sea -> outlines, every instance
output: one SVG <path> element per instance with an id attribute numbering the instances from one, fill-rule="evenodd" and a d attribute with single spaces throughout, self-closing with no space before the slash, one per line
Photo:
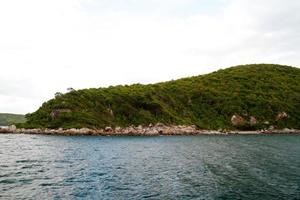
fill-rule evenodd
<path id="1" fill-rule="evenodd" d="M 123 200 L 157 199 L 168 200 L 181 199 L 198 199 L 202 200 L 219 199 L 225 200 L 244 199 L 265 200 L 288 199 L 295 200 L 300 199 L 300 135 L 248 135 L 226 136 L 157 136 L 153 137 L 83 136 L 56 136 L 13 134 L 1 134 L 0 139 L 0 199 L 86 199 Z"/>

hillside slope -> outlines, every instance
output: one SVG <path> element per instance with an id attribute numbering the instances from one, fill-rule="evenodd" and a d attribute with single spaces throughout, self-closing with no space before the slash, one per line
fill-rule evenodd
<path id="1" fill-rule="evenodd" d="M 7 126 L 13 124 L 20 123 L 24 123 L 25 121 L 26 120 L 24 115 L 13 114 L 1 113 L 0 114 L 0 126 Z"/>
<path id="2" fill-rule="evenodd" d="M 115 126 L 146 125 L 150 123 L 181 124 L 189 125 L 193 124 L 203 129 L 233 129 L 237 128 L 246 129 L 256 129 L 272 125 L 279 128 L 281 127 L 300 128 L 300 69 L 288 66 L 266 64 L 246 65 L 233 67 L 208 74 L 161 83 L 146 85 L 137 84 L 128 86 L 118 86 L 106 88 L 76 90 L 65 94 L 57 94 L 55 98 L 43 104 L 36 112 L 26 115 L 28 121 L 21 127 L 78 128 L 83 127 L 96 128 L 108 126 Z M 247 120 L 253 115 L 258 123 L 251 127 L 248 122 L 239 127 L 234 127 L 231 121 L 232 115 L 239 115 Z M 275 119 L 279 112 L 285 112 L 289 116 L 282 120 Z"/>

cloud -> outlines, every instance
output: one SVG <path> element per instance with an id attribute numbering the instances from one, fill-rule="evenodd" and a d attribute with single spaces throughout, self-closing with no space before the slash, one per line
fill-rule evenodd
<path id="1" fill-rule="evenodd" d="M 40 106 L 42 102 L 53 97 L 54 92 L 63 91 L 69 87 L 77 88 L 100 87 L 112 85 L 136 83 L 147 83 L 161 81 L 210 72 L 219 68 L 248 63 L 276 63 L 300 66 L 299 52 L 300 44 L 299 29 L 300 17 L 297 11 L 300 9 L 300 3 L 296 0 L 285 1 L 281 0 L 199 0 L 168 0 L 164 1 L 152 0 L 145 1 L 128 0 L 124 1 L 92 0 L 54 0 L 50 1 L 38 0 L 12 0 L 0 2 L 0 105 L 0 112 L 32 112 Z"/>

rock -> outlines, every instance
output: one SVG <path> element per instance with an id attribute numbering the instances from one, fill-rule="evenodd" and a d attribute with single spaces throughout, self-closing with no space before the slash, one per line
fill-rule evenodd
<path id="1" fill-rule="evenodd" d="M 293 129 L 285 128 L 281 130 L 283 131 L 281 132 L 286 133 L 293 133 L 295 131 Z"/>
<path id="2" fill-rule="evenodd" d="M 116 127 L 115 130 L 116 133 L 121 133 L 122 129 L 121 127 Z"/>
<path id="3" fill-rule="evenodd" d="M 267 134 L 286 133 L 295 133 L 300 134 L 300 130 L 290 129 L 286 128 L 281 130 L 276 130 L 276 126 L 270 125 L 268 130 L 252 131 L 232 131 L 220 129 L 218 131 L 208 130 L 203 130 L 197 129 L 197 127 L 193 125 L 164 125 L 159 127 L 155 126 L 150 127 L 146 126 L 144 127 L 140 125 L 139 126 L 121 127 L 116 127 L 115 129 L 109 126 L 104 129 L 97 129 L 83 128 L 77 129 L 73 128 L 69 129 L 65 129 L 61 128 L 57 129 L 47 129 L 49 128 L 43 129 L 39 128 L 35 129 L 17 129 L 13 132 L 7 127 L 0 127 L 0 133 L 13 133 L 36 134 L 59 135 L 121 135 L 141 135 L 139 136 L 146 135 L 150 136 L 165 135 L 193 135 L 198 134 L 205 135 L 203 134 L 210 135 L 214 135 L 245 134 L 258 134 L 263 133 Z M 243 118 L 242 122 L 247 123 L 247 121 Z"/>
<path id="4" fill-rule="evenodd" d="M 10 133 L 10 131 L 6 128 L 0 128 L 0 133 Z"/>
<path id="5" fill-rule="evenodd" d="M 151 129 L 147 131 L 146 134 L 147 135 L 159 135 L 159 134 L 158 130 L 155 129 Z"/>
<path id="6" fill-rule="evenodd" d="M 34 134 L 44 133 L 45 132 L 40 129 L 28 129 L 28 131 L 27 129 L 25 133 Z"/>
<path id="7" fill-rule="evenodd" d="M 94 130 L 93 136 L 94 135 L 104 135 L 104 130 L 102 129 L 98 129 Z"/>
<path id="8" fill-rule="evenodd" d="M 128 127 L 127 130 L 127 134 L 131 134 L 132 135 L 137 134 L 137 132 L 134 127 Z"/>
<path id="9" fill-rule="evenodd" d="M 257 119 L 253 116 L 251 116 L 250 119 L 250 126 L 254 126 L 258 123 Z"/>
<path id="10" fill-rule="evenodd" d="M 246 121 L 242 116 L 238 115 L 233 115 L 231 119 L 231 123 L 235 126 L 241 126 L 245 125 Z"/>
<path id="11" fill-rule="evenodd" d="M 138 130 L 142 130 L 143 128 L 142 124 L 141 126 L 140 124 L 137 128 Z"/>
<path id="12" fill-rule="evenodd" d="M 77 129 L 73 128 L 67 130 L 66 129 L 65 134 L 70 135 L 75 135 L 79 133 L 79 131 Z"/>
<path id="13" fill-rule="evenodd" d="M 162 123 L 158 123 L 154 125 L 157 127 L 163 127 L 165 125 Z"/>
<path id="14" fill-rule="evenodd" d="M 276 117 L 276 121 L 287 119 L 289 116 L 286 112 L 279 112 Z"/>
<path id="15" fill-rule="evenodd" d="M 62 113 L 68 113 L 72 111 L 69 109 L 54 109 L 50 114 L 51 118 L 54 119 L 58 117 L 60 117 L 58 116 Z"/>
<path id="16" fill-rule="evenodd" d="M 79 129 L 80 134 L 92 134 L 93 131 L 87 128 L 83 128 Z"/>
<path id="17" fill-rule="evenodd" d="M 109 127 L 105 127 L 104 131 L 105 129 L 105 132 L 113 132 L 113 129 L 112 128 L 108 126 Z"/>
<path id="18" fill-rule="evenodd" d="M 15 125 L 11 125 L 7 128 L 13 132 L 17 130 L 15 129 L 17 129 Z"/>

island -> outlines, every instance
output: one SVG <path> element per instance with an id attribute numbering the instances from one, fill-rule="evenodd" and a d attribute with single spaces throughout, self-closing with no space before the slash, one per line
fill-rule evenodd
<path id="1" fill-rule="evenodd" d="M 242 65 L 219 70 L 213 73 L 153 84 L 144 85 L 140 84 L 112 86 L 105 88 L 94 88 L 77 90 L 70 88 L 67 93 L 56 93 L 54 98 L 46 102 L 36 111 L 26 115 L 26 122 L 16 124 L 10 127 L 0 129 L 0 133 L 35 133 L 69 135 L 182 135 L 215 134 L 258 134 L 281 133 L 300 133 L 300 69 L 290 66 L 270 64 L 253 64 L 251 65 Z"/>

